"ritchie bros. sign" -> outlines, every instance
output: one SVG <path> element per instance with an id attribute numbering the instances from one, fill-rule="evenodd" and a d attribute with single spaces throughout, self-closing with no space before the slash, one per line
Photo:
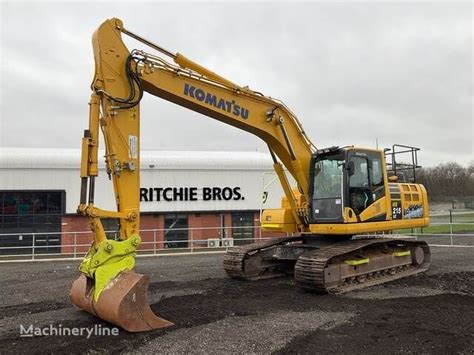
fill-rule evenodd
<path id="1" fill-rule="evenodd" d="M 241 200 L 245 200 L 240 191 L 240 187 L 200 187 L 202 188 L 194 187 L 165 187 L 155 188 L 149 187 L 151 188 L 140 188 L 140 202 L 165 201 L 197 201 L 201 200 L 206 201 L 218 201 Z"/>

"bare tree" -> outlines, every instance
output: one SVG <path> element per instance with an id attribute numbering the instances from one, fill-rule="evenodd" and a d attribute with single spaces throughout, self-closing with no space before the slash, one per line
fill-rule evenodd
<path id="1" fill-rule="evenodd" d="M 431 198 L 446 197 L 451 197 L 462 198 L 470 196 L 474 196 L 474 161 L 472 161 L 466 168 L 455 162 L 451 162 L 439 165 L 434 167 L 424 168 L 418 173 L 419 181 L 426 187 Z"/>

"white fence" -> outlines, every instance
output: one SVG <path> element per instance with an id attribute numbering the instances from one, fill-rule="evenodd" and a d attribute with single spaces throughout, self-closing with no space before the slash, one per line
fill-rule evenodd
<path id="1" fill-rule="evenodd" d="M 262 229 L 258 226 L 252 227 L 218 227 L 196 228 L 152 229 L 145 229 L 140 231 L 143 241 L 136 255 L 140 256 L 161 255 L 173 255 L 197 253 L 220 253 L 235 245 L 250 243 L 256 241 L 270 239 L 262 236 Z M 0 246 L 0 262 L 47 260 L 56 259 L 64 259 L 73 260 L 82 258 L 86 253 L 94 236 L 91 231 L 79 231 L 77 232 L 20 233 L 0 234 L 0 239 L 13 236 L 24 238 L 31 238 L 31 244 L 27 245 L 7 246 Z M 448 226 L 449 233 L 440 233 L 422 232 L 418 230 L 413 230 L 409 233 L 397 234 L 393 233 L 385 236 L 399 238 L 410 238 L 427 241 L 431 247 L 447 247 L 474 248 L 474 232 L 456 232 L 457 226 L 468 226 L 468 230 L 474 230 L 474 222 L 464 222 L 462 223 L 431 223 L 431 226 Z M 164 237 L 171 232 L 181 232 L 189 238 L 171 240 Z M 236 238 L 228 237 L 244 231 L 252 230 L 252 237 L 244 237 Z M 47 240 L 52 240 L 60 243 L 52 245 L 42 245 Z M 107 231 L 109 235 L 116 233 L 115 231 Z M 212 237 L 205 237 L 206 233 Z"/>
<path id="2" fill-rule="evenodd" d="M 137 256 L 176 254 L 204 252 L 222 252 L 235 245 L 244 244 L 267 239 L 262 236 L 262 232 L 260 226 L 248 226 L 246 227 L 213 227 L 191 228 L 155 229 L 142 229 L 139 233 L 142 237 L 142 242 L 137 252 Z M 94 237 L 92 231 L 78 231 L 76 232 L 16 233 L 0 234 L 0 238 L 15 237 L 22 241 L 31 239 L 31 244 L 25 245 L 0 246 L 0 262 L 7 261 L 56 259 L 79 259 L 85 255 Z M 187 235 L 187 239 L 170 239 L 165 236 L 170 232 L 175 233 L 180 232 Z M 109 237 L 117 237 L 118 231 L 106 231 Z M 240 237 L 249 233 L 253 237 Z M 202 237 L 194 237 L 198 234 Z M 49 244 L 51 240 L 55 244 Z"/>

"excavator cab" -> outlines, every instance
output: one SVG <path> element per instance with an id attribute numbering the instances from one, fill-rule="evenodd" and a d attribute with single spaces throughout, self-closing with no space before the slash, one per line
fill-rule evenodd
<path id="1" fill-rule="evenodd" d="M 311 223 L 343 223 L 359 217 L 362 212 L 375 202 L 385 196 L 385 189 L 387 185 L 387 180 L 384 167 L 383 151 L 353 148 L 344 148 L 333 147 L 319 151 L 313 156 L 310 192 L 311 200 Z"/>
<path id="2" fill-rule="evenodd" d="M 351 147 L 341 148 L 335 147 L 319 150 L 313 155 L 311 165 L 310 194 L 309 214 L 311 231 L 317 233 L 340 234 L 349 235 L 404 228 L 423 227 L 429 223 L 427 208 L 428 201 L 425 188 L 421 185 L 415 183 L 415 174 L 418 167 L 416 159 L 416 152 L 419 148 L 395 145 L 387 156 L 392 159 L 387 165 L 386 158 L 386 152 L 391 150 L 376 150 Z M 415 157 L 412 164 L 397 164 L 394 157 L 396 147 L 405 147 L 404 151 L 398 152 L 411 154 Z M 411 180 L 400 184 L 398 177 L 401 173 L 405 176 L 412 176 Z M 415 215 L 408 212 L 414 209 L 418 212 Z"/>

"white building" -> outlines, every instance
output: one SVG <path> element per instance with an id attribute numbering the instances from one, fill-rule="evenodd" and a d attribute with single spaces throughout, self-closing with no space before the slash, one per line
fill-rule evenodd
<path id="1" fill-rule="evenodd" d="M 274 174 L 270 155 L 257 152 L 187 152 L 141 151 L 141 229 L 194 228 L 216 228 L 215 233 L 197 233 L 202 238 L 222 236 L 222 228 L 239 227 L 241 237 L 253 237 L 252 227 L 258 224 L 260 208 L 278 208 L 283 193 Z M 80 163 L 80 150 L 65 149 L 0 148 L 0 233 L 57 232 L 69 232 L 89 229 L 86 220 L 75 213 L 79 201 L 80 185 L 79 169 Z M 104 209 L 115 210 L 113 189 L 105 171 L 103 159 L 100 159 L 100 171 L 96 184 L 95 205 Z M 182 231 L 164 235 L 164 240 L 175 238 L 186 240 L 190 236 Z M 116 228 L 115 221 L 105 221 L 106 228 Z M 15 242 L 12 238 L 3 238 L 3 245 Z M 263 191 L 265 191 L 265 205 L 262 204 Z"/>

